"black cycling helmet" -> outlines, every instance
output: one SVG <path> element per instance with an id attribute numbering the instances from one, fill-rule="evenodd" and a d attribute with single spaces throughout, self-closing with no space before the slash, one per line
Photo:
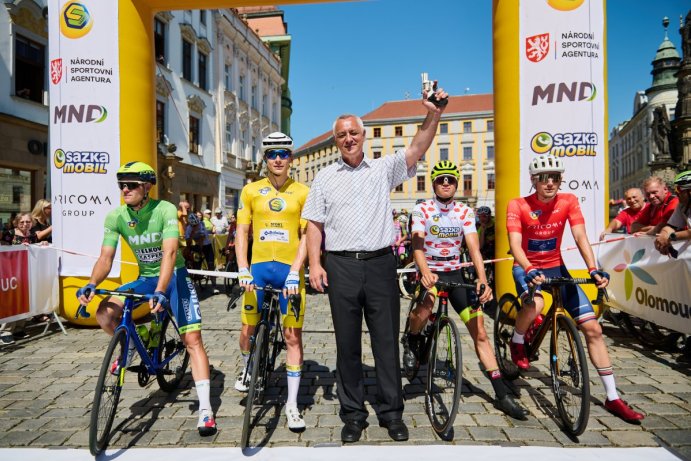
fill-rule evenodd
<path id="1" fill-rule="evenodd" d="M 129 179 L 136 179 L 142 182 L 146 182 L 155 185 L 156 183 L 156 173 L 154 169 L 146 163 L 137 161 L 133 162 L 129 162 L 122 165 L 119 169 L 116 176 L 118 181 L 121 181 Z"/>
<path id="2" fill-rule="evenodd" d="M 485 206 L 482 206 L 478 208 L 476 212 L 477 215 L 486 215 L 491 216 L 491 210 L 489 207 Z"/>

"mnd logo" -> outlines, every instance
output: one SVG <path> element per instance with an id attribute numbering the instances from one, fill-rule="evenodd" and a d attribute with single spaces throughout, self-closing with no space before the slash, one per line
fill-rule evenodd
<path id="1" fill-rule="evenodd" d="M 632 258 L 627 251 L 624 251 L 624 259 L 628 262 L 626 263 L 619 264 L 614 267 L 614 272 L 624 272 L 625 291 L 627 302 L 631 297 L 634 283 L 633 276 L 646 283 L 652 285 L 657 285 L 657 281 L 647 272 L 643 269 L 637 266 L 636 263 L 640 261 L 645 254 L 645 249 L 640 249 L 634 253 Z"/>

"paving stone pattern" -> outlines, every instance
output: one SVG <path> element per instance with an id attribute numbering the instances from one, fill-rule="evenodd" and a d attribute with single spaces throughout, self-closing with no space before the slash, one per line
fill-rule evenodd
<path id="1" fill-rule="evenodd" d="M 646 349 L 610 323 L 603 324 L 621 396 L 648 417 L 639 425 L 628 424 L 611 415 L 603 408 L 604 390 L 594 368 L 590 365 L 591 393 L 591 413 L 587 431 L 576 440 L 566 435 L 560 428 L 551 389 L 545 351 L 531 369 L 513 383 L 520 400 L 531 411 L 528 421 L 513 421 L 492 407 L 492 387 L 481 372 L 469 336 L 458 320 L 463 341 L 464 385 L 462 401 L 455 423 L 453 442 L 443 442 L 434 435 L 424 409 L 424 385 L 420 377 L 410 383 L 404 378 L 406 405 L 404 419 L 410 430 L 410 445 L 439 443 L 517 446 L 521 445 L 613 447 L 666 446 L 683 458 L 691 458 L 691 384 L 689 365 L 679 359 L 679 354 Z M 0 349 L 0 447 L 87 447 L 90 410 L 97 374 L 109 337 L 100 330 L 67 326 L 69 335 L 63 335 L 54 325 L 46 336 L 37 336 L 43 327 L 30 328 L 31 337 Z M 203 336 L 212 368 L 212 401 L 219 429 L 215 437 L 201 438 L 196 431 L 196 394 L 190 373 L 186 375 L 179 390 L 170 394 L 161 391 L 154 380 L 144 388 L 140 388 L 133 373 L 128 374 L 119 407 L 111 447 L 238 446 L 242 430 L 245 397 L 233 387 L 241 362 L 237 345 L 240 326 L 239 311 L 226 312 L 226 297 L 222 294 L 212 295 L 208 287 L 202 305 L 204 324 Z M 284 365 L 280 362 L 271 387 L 267 390 L 268 401 L 252 434 L 252 443 L 267 446 L 313 446 L 340 445 L 341 424 L 335 388 L 336 356 L 332 323 L 326 295 L 308 295 L 308 315 L 304 331 L 305 358 L 299 400 L 307 425 L 307 431 L 297 434 L 288 430 L 283 410 L 286 392 Z M 376 379 L 368 335 L 363 335 L 365 379 L 370 416 L 360 444 L 382 445 L 392 443 L 384 429 L 379 427 L 370 402 L 374 401 Z M 491 336 L 492 320 L 486 319 L 486 325 Z M 402 311 L 407 310 L 408 301 L 402 300 Z"/>

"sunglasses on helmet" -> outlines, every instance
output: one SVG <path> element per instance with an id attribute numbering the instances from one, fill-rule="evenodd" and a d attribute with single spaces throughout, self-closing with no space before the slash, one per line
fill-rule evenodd
<path id="1" fill-rule="evenodd" d="M 278 157 L 279 157 L 283 160 L 285 160 L 289 158 L 292 154 L 291 150 L 285 149 L 270 149 L 265 152 L 264 156 L 269 160 L 274 160 Z"/>
<path id="2" fill-rule="evenodd" d="M 129 190 L 133 190 L 139 187 L 143 184 L 145 184 L 143 182 L 135 181 L 118 181 L 118 186 L 120 190 L 124 190 L 126 188 Z"/>
<path id="3" fill-rule="evenodd" d="M 452 186 L 456 186 L 458 182 L 457 178 L 451 175 L 442 175 L 440 176 L 439 176 L 433 181 L 434 185 L 443 185 L 447 184 Z"/>

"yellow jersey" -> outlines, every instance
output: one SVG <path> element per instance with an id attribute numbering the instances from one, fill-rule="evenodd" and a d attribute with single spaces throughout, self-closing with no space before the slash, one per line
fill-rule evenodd
<path id="1" fill-rule="evenodd" d="M 242 189 L 237 216 L 237 224 L 252 225 L 253 238 L 251 263 L 275 261 L 291 265 L 297 254 L 300 238 L 300 231 L 305 229 L 307 221 L 300 217 L 309 191 L 308 187 L 289 178 L 280 190 L 276 190 L 267 177 L 247 185 Z"/>

